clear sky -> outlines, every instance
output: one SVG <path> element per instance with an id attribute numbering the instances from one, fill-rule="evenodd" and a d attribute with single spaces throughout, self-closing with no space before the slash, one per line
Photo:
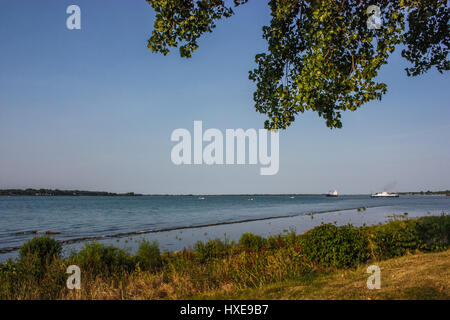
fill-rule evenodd
<path id="1" fill-rule="evenodd" d="M 254 67 L 254 55 L 266 49 L 261 29 L 270 19 L 266 1 L 253 1 L 237 10 L 237 14 L 224 22 L 220 22 L 214 33 L 204 36 L 192 59 L 180 59 L 177 50 L 167 56 L 152 53 L 145 47 L 153 27 L 154 11 L 144 0 L 39 0 L 1 0 L 0 6 L 0 188 L 18 188 L 35 187 L 152 193 L 324 193 L 336 188 L 342 193 L 368 193 L 387 189 L 401 191 L 450 189 L 450 87 L 449 74 L 440 75 L 436 70 L 416 78 L 407 78 L 404 69 L 407 65 L 397 50 L 379 76 L 388 86 L 388 92 L 383 99 L 363 106 L 359 111 L 343 113 L 343 129 L 331 130 L 313 113 L 302 114 L 289 129 L 280 133 L 280 169 L 276 176 L 260 176 L 259 165 L 209 166 L 175 166 L 170 160 L 170 152 L 175 143 L 170 141 L 171 132 L 177 128 L 188 128 L 192 133 L 194 120 L 202 120 L 205 129 L 262 128 L 265 117 L 254 110 L 252 96 L 255 86 L 248 78 L 248 71 Z M 72 4 L 80 5 L 82 12 L 82 30 L 66 29 L 66 8 Z"/>

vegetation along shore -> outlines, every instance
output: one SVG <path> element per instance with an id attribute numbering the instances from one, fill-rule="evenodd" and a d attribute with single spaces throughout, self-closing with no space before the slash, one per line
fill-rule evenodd
<path id="1" fill-rule="evenodd" d="M 73 252 L 66 258 L 61 258 L 62 244 L 48 236 L 39 236 L 22 245 L 18 260 L 10 260 L 0 265 L 0 299 L 190 299 L 203 298 L 220 299 L 225 298 L 318 299 L 450 299 L 450 252 L 449 248 L 450 228 L 450 216 L 444 213 L 440 216 L 395 220 L 385 224 L 357 227 L 351 225 L 339 226 L 332 224 L 323 224 L 303 234 L 297 235 L 293 231 L 265 238 L 249 233 L 243 234 L 238 242 L 217 239 L 212 241 L 196 243 L 193 248 L 177 252 L 160 252 L 157 243 L 142 242 L 136 254 L 129 254 L 126 250 L 93 242 L 87 243 L 79 252 Z M 381 269 L 381 290 L 369 290 L 366 286 L 367 274 L 366 269 L 369 264 L 377 264 Z M 69 265 L 78 265 L 81 270 L 81 290 L 66 289 L 66 270 Z"/>
<path id="2" fill-rule="evenodd" d="M 48 189 L 34 189 L 28 188 L 30 189 L 6 189 L 0 190 L 0 196 L 139 196 L 142 194 L 135 194 L 134 192 L 122 193 L 115 193 L 99 191 L 68 190 Z"/>

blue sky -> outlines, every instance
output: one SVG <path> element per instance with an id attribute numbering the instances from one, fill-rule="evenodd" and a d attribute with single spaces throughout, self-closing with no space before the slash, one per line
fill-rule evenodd
<path id="1" fill-rule="evenodd" d="M 0 1 L 0 188 L 46 187 L 51 188 L 101 190 L 117 192 L 169 193 L 323 193 L 336 188 L 342 193 L 365 193 L 381 190 L 388 186 L 397 191 L 449 189 L 450 176 L 450 96 L 449 75 L 432 71 L 420 77 L 408 78 L 403 70 L 407 65 L 396 50 L 388 65 L 383 67 L 380 77 L 388 86 L 388 92 L 381 101 L 369 103 L 355 112 L 343 113 L 343 130 L 331 130 L 313 113 L 302 114 L 288 130 L 280 133 L 280 171 L 274 176 L 259 176 L 259 165 L 209 166 L 175 166 L 170 159 L 170 152 L 174 144 L 169 138 L 175 128 L 192 129 L 194 120 L 202 120 L 204 128 L 262 128 L 265 117 L 254 110 L 252 97 L 254 85 L 248 78 L 248 71 L 254 67 L 254 55 L 266 49 L 261 29 L 270 19 L 265 1 L 253 1 L 238 9 L 235 17 L 219 23 L 214 33 L 200 39 L 200 48 L 191 59 L 181 59 L 176 51 L 166 56 L 151 53 L 146 47 L 153 25 L 154 11 L 144 0 L 91 0 L 81 1 L 47 0 L 35 1 Z M 80 5 L 82 12 L 82 30 L 66 29 L 66 8 L 72 4 Z"/>

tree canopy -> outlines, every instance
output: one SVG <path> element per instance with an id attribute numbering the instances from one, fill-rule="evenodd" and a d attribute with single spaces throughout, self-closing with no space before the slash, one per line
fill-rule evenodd
<path id="1" fill-rule="evenodd" d="M 297 115 L 308 110 L 315 112 L 326 121 L 326 125 L 331 128 L 342 128 L 341 113 L 347 110 L 354 111 L 371 100 L 380 100 L 387 90 L 387 85 L 376 78 L 380 69 L 387 62 L 389 56 L 399 45 L 402 49 L 401 55 L 412 65 L 406 69 L 407 76 L 417 76 L 433 68 L 442 73 L 450 68 L 450 63 L 447 59 L 449 44 L 449 10 L 446 0 L 381 0 L 374 2 L 358 0 L 271 0 L 267 2 L 271 11 L 270 25 L 263 27 L 262 34 L 268 45 L 267 52 L 255 54 L 256 68 L 249 72 L 249 78 L 256 83 L 254 98 L 256 110 L 268 116 L 264 126 L 268 129 L 285 129 L 293 123 Z M 190 58 L 198 47 L 198 39 L 205 33 L 212 32 L 219 20 L 231 17 L 239 7 L 246 4 L 249 0 L 147 0 L 157 13 L 152 35 L 148 42 L 148 49 L 165 55 L 178 46 L 181 57 Z"/>

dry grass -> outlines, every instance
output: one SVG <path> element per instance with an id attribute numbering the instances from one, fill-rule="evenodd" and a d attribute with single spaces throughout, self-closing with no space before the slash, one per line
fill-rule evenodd
<path id="1" fill-rule="evenodd" d="M 369 275 L 366 273 L 367 265 L 360 267 L 355 270 L 337 271 L 330 274 L 315 276 L 298 281 L 293 281 L 268 285 L 261 288 L 244 290 L 228 293 L 222 290 L 213 291 L 195 297 L 201 299 L 361 299 L 365 300 L 380 299 L 441 299 L 450 300 L 450 250 L 438 253 L 421 253 L 374 263 L 381 268 L 381 290 L 369 290 L 366 286 L 366 282 Z"/>
<path id="2" fill-rule="evenodd" d="M 374 263 L 381 268 L 381 290 L 369 290 L 366 286 L 366 281 L 369 275 L 366 273 L 367 265 L 359 267 L 355 270 L 337 270 L 327 273 L 313 273 L 307 274 L 299 280 L 286 282 L 279 282 L 257 288 L 247 289 L 238 288 L 232 283 L 224 282 L 213 288 L 188 276 L 184 276 L 177 274 L 168 275 L 143 272 L 135 272 L 128 276 L 125 281 L 116 282 L 97 279 L 86 283 L 81 291 L 68 291 L 62 299 L 169 299 L 292 299 L 361 299 L 365 300 L 386 299 L 450 299 L 450 250 L 438 253 L 421 253 Z"/>

